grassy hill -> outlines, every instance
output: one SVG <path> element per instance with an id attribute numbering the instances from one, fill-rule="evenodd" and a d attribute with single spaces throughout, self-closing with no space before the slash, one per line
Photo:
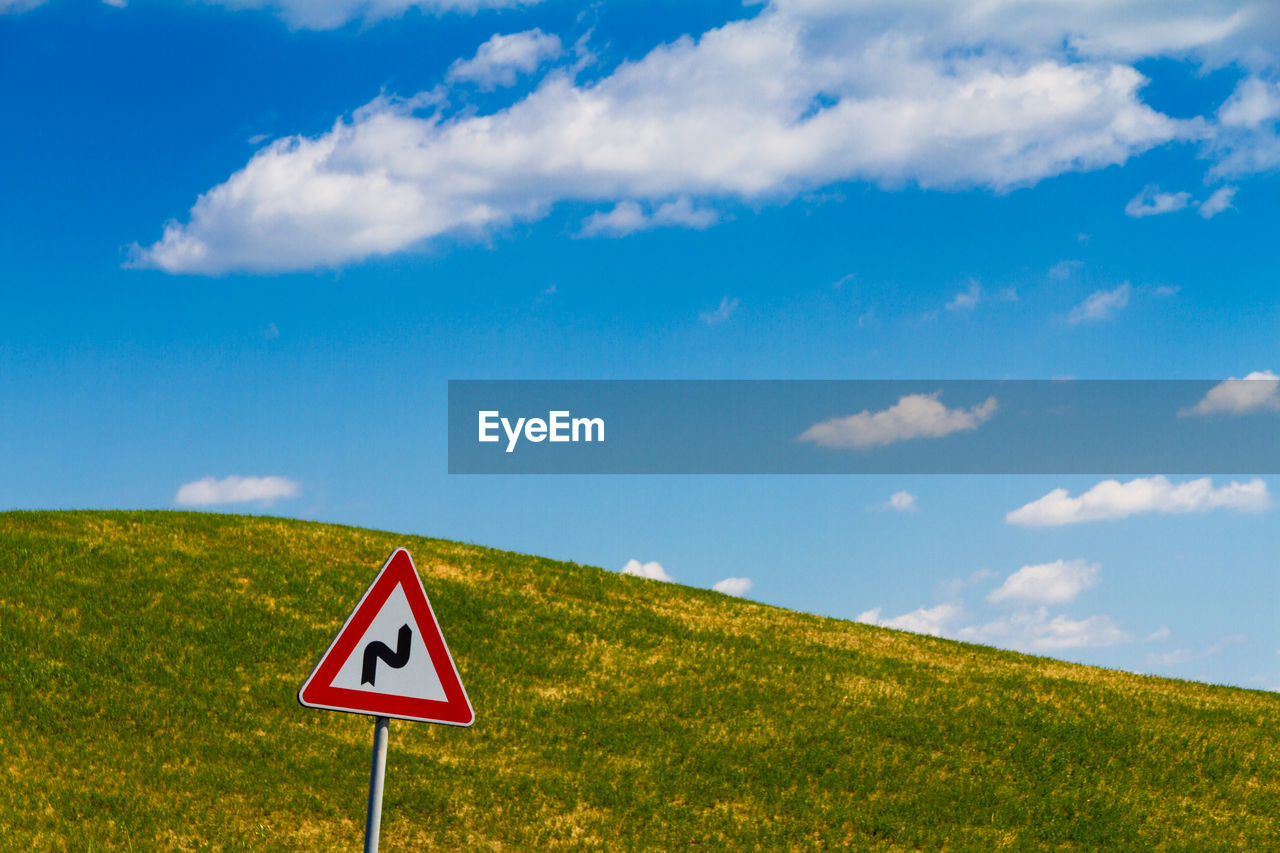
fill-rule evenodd
<path id="1" fill-rule="evenodd" d="M 382 561 L 396 545 L 411 549 L 478 715 L 472 730 L 392 721 L 382 849 L 515 849 L 852 848 L 874 850 L 1280 849 L 1280 699 L 1277 695 L 1107 671 L 801 614 L 687 587 L 649 582 L 593 568 L 438 540 L 267 518 L 155 512 L 0 513 L 0 849 L 353 850 L 362 836 L 372 719 L 301 708 L 296 690 Z"/>

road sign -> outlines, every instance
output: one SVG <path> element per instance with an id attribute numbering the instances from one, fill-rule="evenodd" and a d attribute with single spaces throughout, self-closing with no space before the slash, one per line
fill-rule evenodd
<path id="1" fill-rule="evenodd" d="M 401 547 L 391 554 L 297 694 L 299 702 L 307 707 L 459 726 L 471 726 L 475 716 L 409 552 Z"/>

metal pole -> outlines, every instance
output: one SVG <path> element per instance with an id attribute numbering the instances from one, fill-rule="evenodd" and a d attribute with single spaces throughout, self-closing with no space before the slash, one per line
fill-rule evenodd
<path id="1" fill-rule="evenodd" d="M 374 734 L 364 846 L 364 853 L 377 853 L 378 849 L 383 793 L 383 786 L 388 740 L 389 718 L 380 716 L 375 721 Z"/>

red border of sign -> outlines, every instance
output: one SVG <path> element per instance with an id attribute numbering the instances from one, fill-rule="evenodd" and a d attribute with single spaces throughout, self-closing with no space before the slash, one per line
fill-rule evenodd
<path id="1" fill-rule="evenodd" d="M 405 548 L 398 548 L 391 554 L 297 694 L 298 701 L 305 707 L 469 727 L 474 721 L 474 713 L 411 557 Z M 443 701 L 431 700 L 334 687 L 332 682 L 359 642 L 369 625 L 398 585 L 402 587 L 446 697 Z"/>

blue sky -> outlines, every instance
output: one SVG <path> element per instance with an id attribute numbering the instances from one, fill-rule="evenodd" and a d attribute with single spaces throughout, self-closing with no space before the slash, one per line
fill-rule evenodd
<path id="1" fill-rule="evenodd" d="M 707 587 L 727 577 L 751 578 L 750 597 L 788 607 L 905 625 L 1126 669 L 1280 689 L 1276 509 L 1147 510 L 1122 518 L 1025 529 L 1004 516 L 1060 487 L 1080 496 L 1104 477 L 451 477 L 445 473 L 448 379 L 797 378 L 1224 378 L 1279 370 L 1280 18 L 1265 2 L 1118 3 L 1081 12 L 1048 4 L 854 3 L 596 3 L 384 2 L 0 3 L 3 194 L 0 235 L 5 311 L 0 313 L 0 507 L 175 507 L 180 487 L 207 479 L 280 477 L 258 491 L 196 493 L 206 509 L 275 513 L 454 538 L 605 566 L 655 562 L 678 581 Z M 882 508 L 902 491 L 915 496 L 914 511 Z M 274 501 L 214 499 L 276 493 Z"/>

